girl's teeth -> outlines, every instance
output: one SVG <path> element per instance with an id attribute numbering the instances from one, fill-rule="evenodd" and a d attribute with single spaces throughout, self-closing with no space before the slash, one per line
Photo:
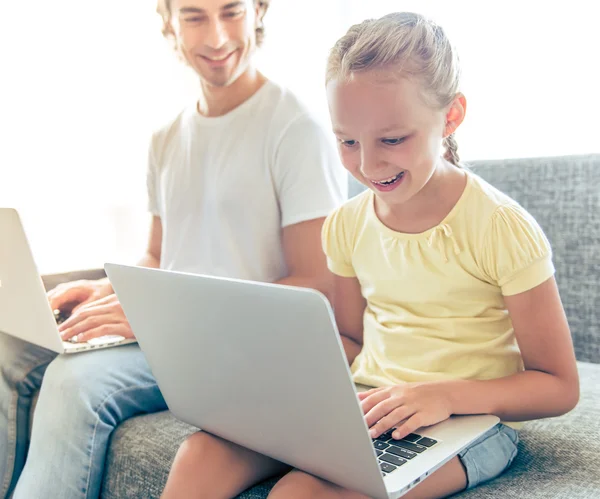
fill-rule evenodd
<path id="1" fill-rule="evenodd" d="M 404 172 L 402 172 L 398 174 L 385 180 L 376 182 L 375 183 L 382 185 L 388 185 L 393 182 L 401 178 L 402 177 Z"/>

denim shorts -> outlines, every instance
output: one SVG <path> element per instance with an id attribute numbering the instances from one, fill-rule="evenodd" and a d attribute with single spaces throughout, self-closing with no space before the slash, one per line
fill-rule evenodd
<path id="1" fill-rule="evenodd" d="M 518 452 L 518 445 L 519 439 L 518 432 L 512 428 L 500 423 L 488 431 L 459 453 L 459 457 L 466 471 L 468 484 L 467 489 L 475 487 L 498 476 L 510 466 Z"/>

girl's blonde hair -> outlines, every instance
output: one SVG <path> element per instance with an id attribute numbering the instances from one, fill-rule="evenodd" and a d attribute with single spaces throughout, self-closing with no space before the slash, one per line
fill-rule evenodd
<path id="1" fill-rule="evenodd" d="M 432 21 L 419 14 L 403 12 L 389 14 L 379 19 L 371 19 L 351 27 L 348 31 L 333 47 L 328 58 L 326 77 L 327 83 L 335 78 L 350 78 L 353 73 L 379 69 L 389 69 L 397 75 L 416 79 L 422 84 L 424 100 L 437 109 L 442 109 L 450 105 L 458 93 L 460 74 L 459 60 L 456 51 L 449 41 L 443 29 Z M 457 143 L 453 134 L 444 139 L 445 159 L 458 166 Z"/>

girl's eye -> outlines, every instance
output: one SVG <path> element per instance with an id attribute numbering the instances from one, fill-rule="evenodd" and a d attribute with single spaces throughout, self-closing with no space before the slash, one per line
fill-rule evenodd
<path id="1" fill-rule="evenodd" d="M 401 138 L 396 138 L 382 139 L 382 142 L 387 145 L 398 145 L 405 141 L 405 137 Z"/>
<path id="2" fill-rule="evenodd" d="M 353 140 L 342 140 L 340 139 L 339 141 L 342 146 L 350 148 L 356 145 L 357 143 L 357 141 Z"/>
<path id="3" fill-rule="evenodd" d="M 195 23 L 202 22 L 203 18 L 199 16 L 196 16 L 192 17 L 186 18 L 183 20 L 187 23 Z"/>

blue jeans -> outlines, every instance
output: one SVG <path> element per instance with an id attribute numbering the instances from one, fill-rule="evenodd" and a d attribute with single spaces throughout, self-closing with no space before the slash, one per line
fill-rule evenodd
<path id="1" fill-rule="evenodd" d="M 495 478 L 505 471 L 512 463 L 518 452 L 519 435 L 517 431 L 503 424 L 498 424 L 476 440 L 460 453 L 459 457 L 466 471 L 468 484 L 466 488 L 471 489 Z"/>
<path id="2" fill-rule="evenodd" d="M 105 460 L 111 432 L 122 422 L 135 415 L 166 410 L 166 405 L 142 352 L 136 344 L 83 353 L 60 355 L 0 333 L 0 498 L 8 497 L 14 489 L 14 499 L 48 498 L 53 499 L 98 498 L 101 490 Z M 29 421 L 32 396 L 40 389 L 29 443 Z"/>

